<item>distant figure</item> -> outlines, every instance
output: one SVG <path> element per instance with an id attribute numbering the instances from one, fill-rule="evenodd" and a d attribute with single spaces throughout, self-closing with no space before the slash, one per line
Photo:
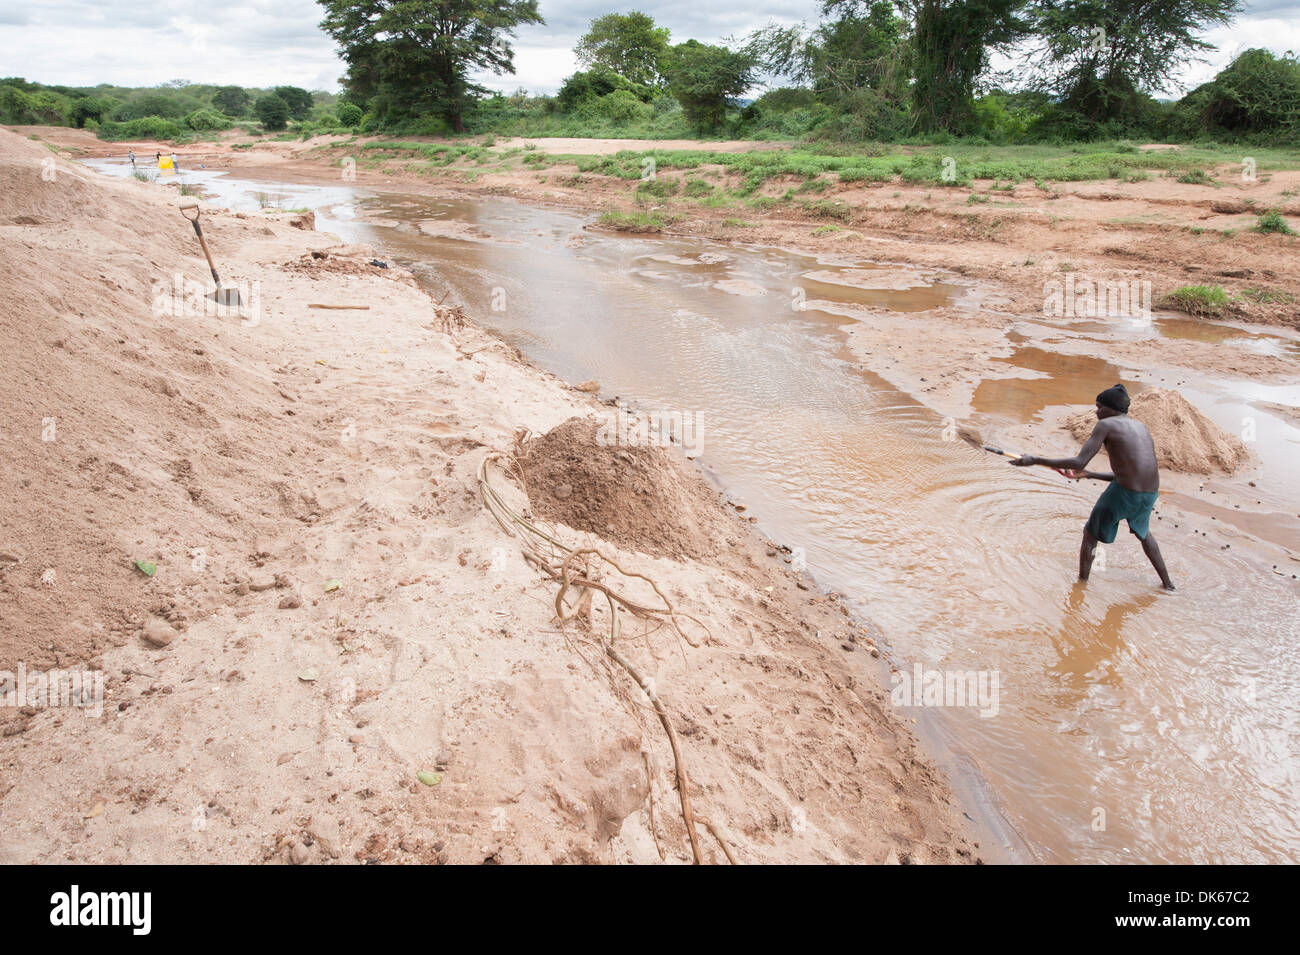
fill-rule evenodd
<path id="1" fill-rule="evenodd" d="M 1062 469 L 1071 479 L 1091 478 L 1109 481 L 1109 485 L 1097 501 L 1085 526 L 1079 560 L 1079 580 L 1088 580 L 1098 542 L 1113 543 L 1120 520 L 1126 520 L 1131 533 L 1137 537 L 1166 590 L 1175 590 L 1154 537 L 1149 530 L 1150 516 L 1157 498 L 1159 479 L 1154 442 L 1146 426 L 1127 415 L 1131 399 L 1121 383 L 1096 395 L 1097 425 L 1076 456 L 1065 459 L 1050 459 L 1024 455 L 1010 463 L 1016 466 L 1038 465 Z M 1114 473 L 1082 470 L 1104 444 Z"/>
<path id="2" fill-rule="evenodd" d="M 134 172 L 136 169 L 136 159 L 133 150 L 128 152 L 128 157 Z"/>
<path id="3" fill-rule="evenodd" d="M 176 156 L 173 151 L 170 155 L 173 171 L 179 172 L 179 165 Z"/>

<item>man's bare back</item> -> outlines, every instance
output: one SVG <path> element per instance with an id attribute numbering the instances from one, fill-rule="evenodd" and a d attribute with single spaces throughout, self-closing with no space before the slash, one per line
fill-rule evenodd
<path id="1" fill-rule="evenodd" d="M 1099 420 L 1093 434 L 1101 438 L 1100 443 L 1105 449 L 1117 482 L 1130 490 L 1138 492 L 1154 492 L 1159 490 L 1159 476 L 1154 442 L 1149 431 L 1143 423 L 1126 415 L 1122 415 Z M 1079 457 L 1092 458 L 1088 453 L 1091 438 L 1081 451 Z"/>
<path id="2" fill-rule="evenodd" d="M 1039 465 L 1055 468 L 1072 478 L 1091 478 L 1112 482 L 1095 506 L 1084 531 L 1079 560 L 1079 579 L 1088 580 L 1097 544 L 1113 542 L 1119 522 L 1127 519 L 1130 530 L 1142 543 L 1143 549 L 1167 590 L 1174 589 L 1155 538 L 1149 531 L 1149 520 L 1159 487 L 1159 476 L 1154 442 L 1145 424 L 1127 416 L 1130 400 L 1122 383 L 1097 395 L 1096 409 L 1098 423 L 1076 456 L 1071 458 L 1055 459 L 1024 455 L 1010 463 L 1020 467 Z M 1089 471 L 1084 468 L 1104 446 L 1114 473 Z"/>

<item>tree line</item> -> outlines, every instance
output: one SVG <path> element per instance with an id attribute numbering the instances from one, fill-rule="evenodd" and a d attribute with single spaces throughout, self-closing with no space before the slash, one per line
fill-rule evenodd
<path id="1" fill-rule="evenodd" d="M 260 89 L 172 82 L 150 89 L 45 86 L 14 78 L 0 80 L 0 123 L 87 125 L 105 138 L 177 138 L 254 122 L 267 130 L 428 133 L 497 132 L 530 135 L 717 135 L 857 141 L 980 137 L 997 142 L 1149 137 L 1184 141 L 1208 138 L 1300 143 L 1300 62 L 1293 54 L 1247 49 L 1214 78 L 1176 101 L 1156 97 L 1188 64 L 1211 49 L 1203 37 L 1210 28 L 1231 23 L 1242 7 L 1239 0 L 825 0 L 815 24 L 772 25 L 721 42 L 677 41 L 646 12 L 610 13 L 594 18 L 574 49 L 578 68 L 553 96 L 491 93 L 473 78 L 514 73 L 513 39 L 520 28 L 545 24 L 537 0 L 317 0 L 324 12 L 320 27 L 335 40 L 346 69 L 341 96 L 289 86 Z M 995 64 L 1013 58 L 1014 75 L 1000 75 Z"/>
<path id="2" fill-rule="evenodd" d="M 314 122 L 341 126 L 356 125 L 363 114 L 357 106 L 339 102 L 338 95 L 287 85 L 264 89 L 198 84 L 179 79 L 153 88 L 116 87 L 106 84 L 93 87 L 73 87 L 32 83 L 18 77 L 0 78 L 0 122 L 15 125 L 62 125 L 93 129 L 107 139 L 148 138 L 176 140 L 187 135 L 229 129 L 236 125 L 255 123 L 270 131 L 285 130 L 290 123 Z"/>
<path id="3" fill-rule="evenodd" d="M 555 97 L 528 97 L 522 90 L 508 101 L 519 109 L 586 117 L 605 125 L 639 125 L 674 108 L 695 132 L 751 133 L 764 128 L 850 139 L 883 139 L 941 135 L 1073 139 L 1129 134 L 1263 136 L 1294 143 L 1300 130 L 1300 68 L 1294 55 L 1248 50 L 1216 78 L 1176 102 L 1155 98 L 1193 60 L 1212 49 L 1203 36 L 1241 13 L 1239 0 L 824 0 L 817 24 L 793 26 L 772 25 L 720 44 L 672 41 L 669 30 L 641 11 L 598 16 L 574 49 L 581 69 L 567 79 Z M 321 27 L 336 40 L 346 65 L 345 96 L 364 110 L 372 128 L 399 127 L 434 116 L 450 131 L 464 131 L 468 120 L 503 111 L 503 96 L 489 97 L 472 75 L 514 73 L 512 41 L 518 28 L 545 23 L 536 0 L 317 0 L 326 12 Z M 1016 58 L 1014 76 L 1000 76 L 992 66 L 997 53 Z M 754 103 L 741 97 L 763 86 L 769 87 Z"/>

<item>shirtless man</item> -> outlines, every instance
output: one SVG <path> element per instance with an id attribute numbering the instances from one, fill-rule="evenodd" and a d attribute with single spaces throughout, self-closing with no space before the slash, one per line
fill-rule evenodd
<path id="1" fill-rule="evenodd" d="M 1084 530 L 1079 559 L 1079 580 L 1088 580 L 1098 541 L 1113 543 L 1120 520 L 1127 520 L 1131 532 L 1141 541 L 1144 552 L 1157 572 L 1165 589 L 1175 590 L 1155 539 L 1149 531 L 1149 518 L 1157 497 L 1159 478 L 1154 443 L 1146 426 L 1127 415 L 1131 399 L 1123 385 L 1118 384 L 1098 394 L 1096 401 L 1097 426 L 1075 457 L 1062 459 L 1051 459 L 1025 455 L 1011 462 L 1015 466 L 1039 465 L 1064 470 L 1070 478 L 1092 478 L 1111 482 L 1096 503 Z M 1103 445 L 1115 473 L 1082 470 Z"/>

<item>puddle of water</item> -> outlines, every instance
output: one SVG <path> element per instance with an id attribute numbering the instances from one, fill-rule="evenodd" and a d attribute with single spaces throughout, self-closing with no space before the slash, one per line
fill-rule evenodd
<path id="1" fill-rule="evenodd" d="M 542 366 L 572 381 L 594 378 L 640 407 L 698 414 L 704 463 L 775 539 L 800 549 L 820 582 L 846 594 L 855 608 L 882 626 L 897 666 L 999 674 L 998 714 L 986 718 L 970 706 L 908 710 L 940 731 L 990 785 L 1001 813 L 1039 860 L 1058 862 L 1285 862 L 1300 854 L 1296 751 L 1300 748 L 1300 644 L 1293 637 L 1299 604 L 1295 582 L 1266 574 L 1239 552 L 1153 521 L 1180 591 L 1163 595 L 1139 548 L 1125 536 L 1106 548 L 1087 589 L 1074 585 L 1079 532 L 1098 490 L 1017 469 L 944 438 L 943 419 L 854 363 L 837 332 L 845 317 L 791 307 L 812 273 L 863 268 L 861 263 L 830 263 L 780 250 L 739 248 L 690 239 L 658 239 L 585 233 L 583 217 L 496 200 L 463 201 L 347 196 L 383 226 L 336 220 L 323 226 L 408 263 L 439 296 L 444 290 Z M 1124 377 L 1115 367 L 1023 346 L 1007 362 L 1043 377 L 1020 385 L 990 382 L 976 397 L 977 409 L 1012 409 L 1025 420 L 1052 404 L 1073 404 Z M 852 311 L 860 293 L 902 296 L 865 303 L 899 309 L 938 294 L 931 289 L 864 289 L 847 282 L 829 282 L 825 297 Z M 418 222 L 450 219 L 483 232 L 473 241 L 422 234 Z M 1282 400 L 1278 391 L 1264 388 L 1240 395 L 1245 403 Z M 742 283 L 751 294 L 727 294 L 720 281 Z"/>
<path id="2" fill-rule="evenodd" d="M 179 173 L 168 176 L 153 168 L 147 168 L 142 156 L 138 161 L 139 170 L 151 180 L 165 185 L 171 183 L 188 185 L 201 190 L 205 201 L 237 211 L 248 212 L 300 209 L 323 210 L 331 224 L 345 223 L 355 218 L 356 190 L 343 186 L 328 186 L 232 179 L 223 171 L 183 167 Z M 128 160 L 122 159 L 83 160 L 84 164 L 104 174 L 119 178 L 132 178 L 133 171 Z M 179 188 L 176 197 L 180 202 Z"/>
<path id="3" fill-rule="evenodd" d="M 1260 354 L 1293 359 L 1300 358 L 1300 338 L 1284 330 L 1265 332 L 1225 323 L 1187 317 L 1165 316 L 1146 321 L 1125 319 L 1097 320 L 1058 320 L 1032 319 L 1032 323 L 1071 335 L 1098 334 L 1115 338 L 1149 339 L 1158 337 L 1169 339 L 1194 341 L 1212 344 L 1226 344 Z"/>
<path id="4" fill-rule="evenodd" d="M 1144 389 L 1144 384 L 1127 379 L 1122 369 L 1104 360 L 1085 356 L 1055 353 L 1038 347 L 1017 347 L 1011 356 L 992 359 L 1035 373 L 1035 377 L 1015 377 L 983 380 L 976 388 L 972 399 L 973 411 L 996 417 L 1009 417 L 1022 422 L 1038 420 L 1045 409 L 1058 406 L 1087 404 L 1095 395 L 1119 382 L 1123 383 L 1132 396 Z"/>

